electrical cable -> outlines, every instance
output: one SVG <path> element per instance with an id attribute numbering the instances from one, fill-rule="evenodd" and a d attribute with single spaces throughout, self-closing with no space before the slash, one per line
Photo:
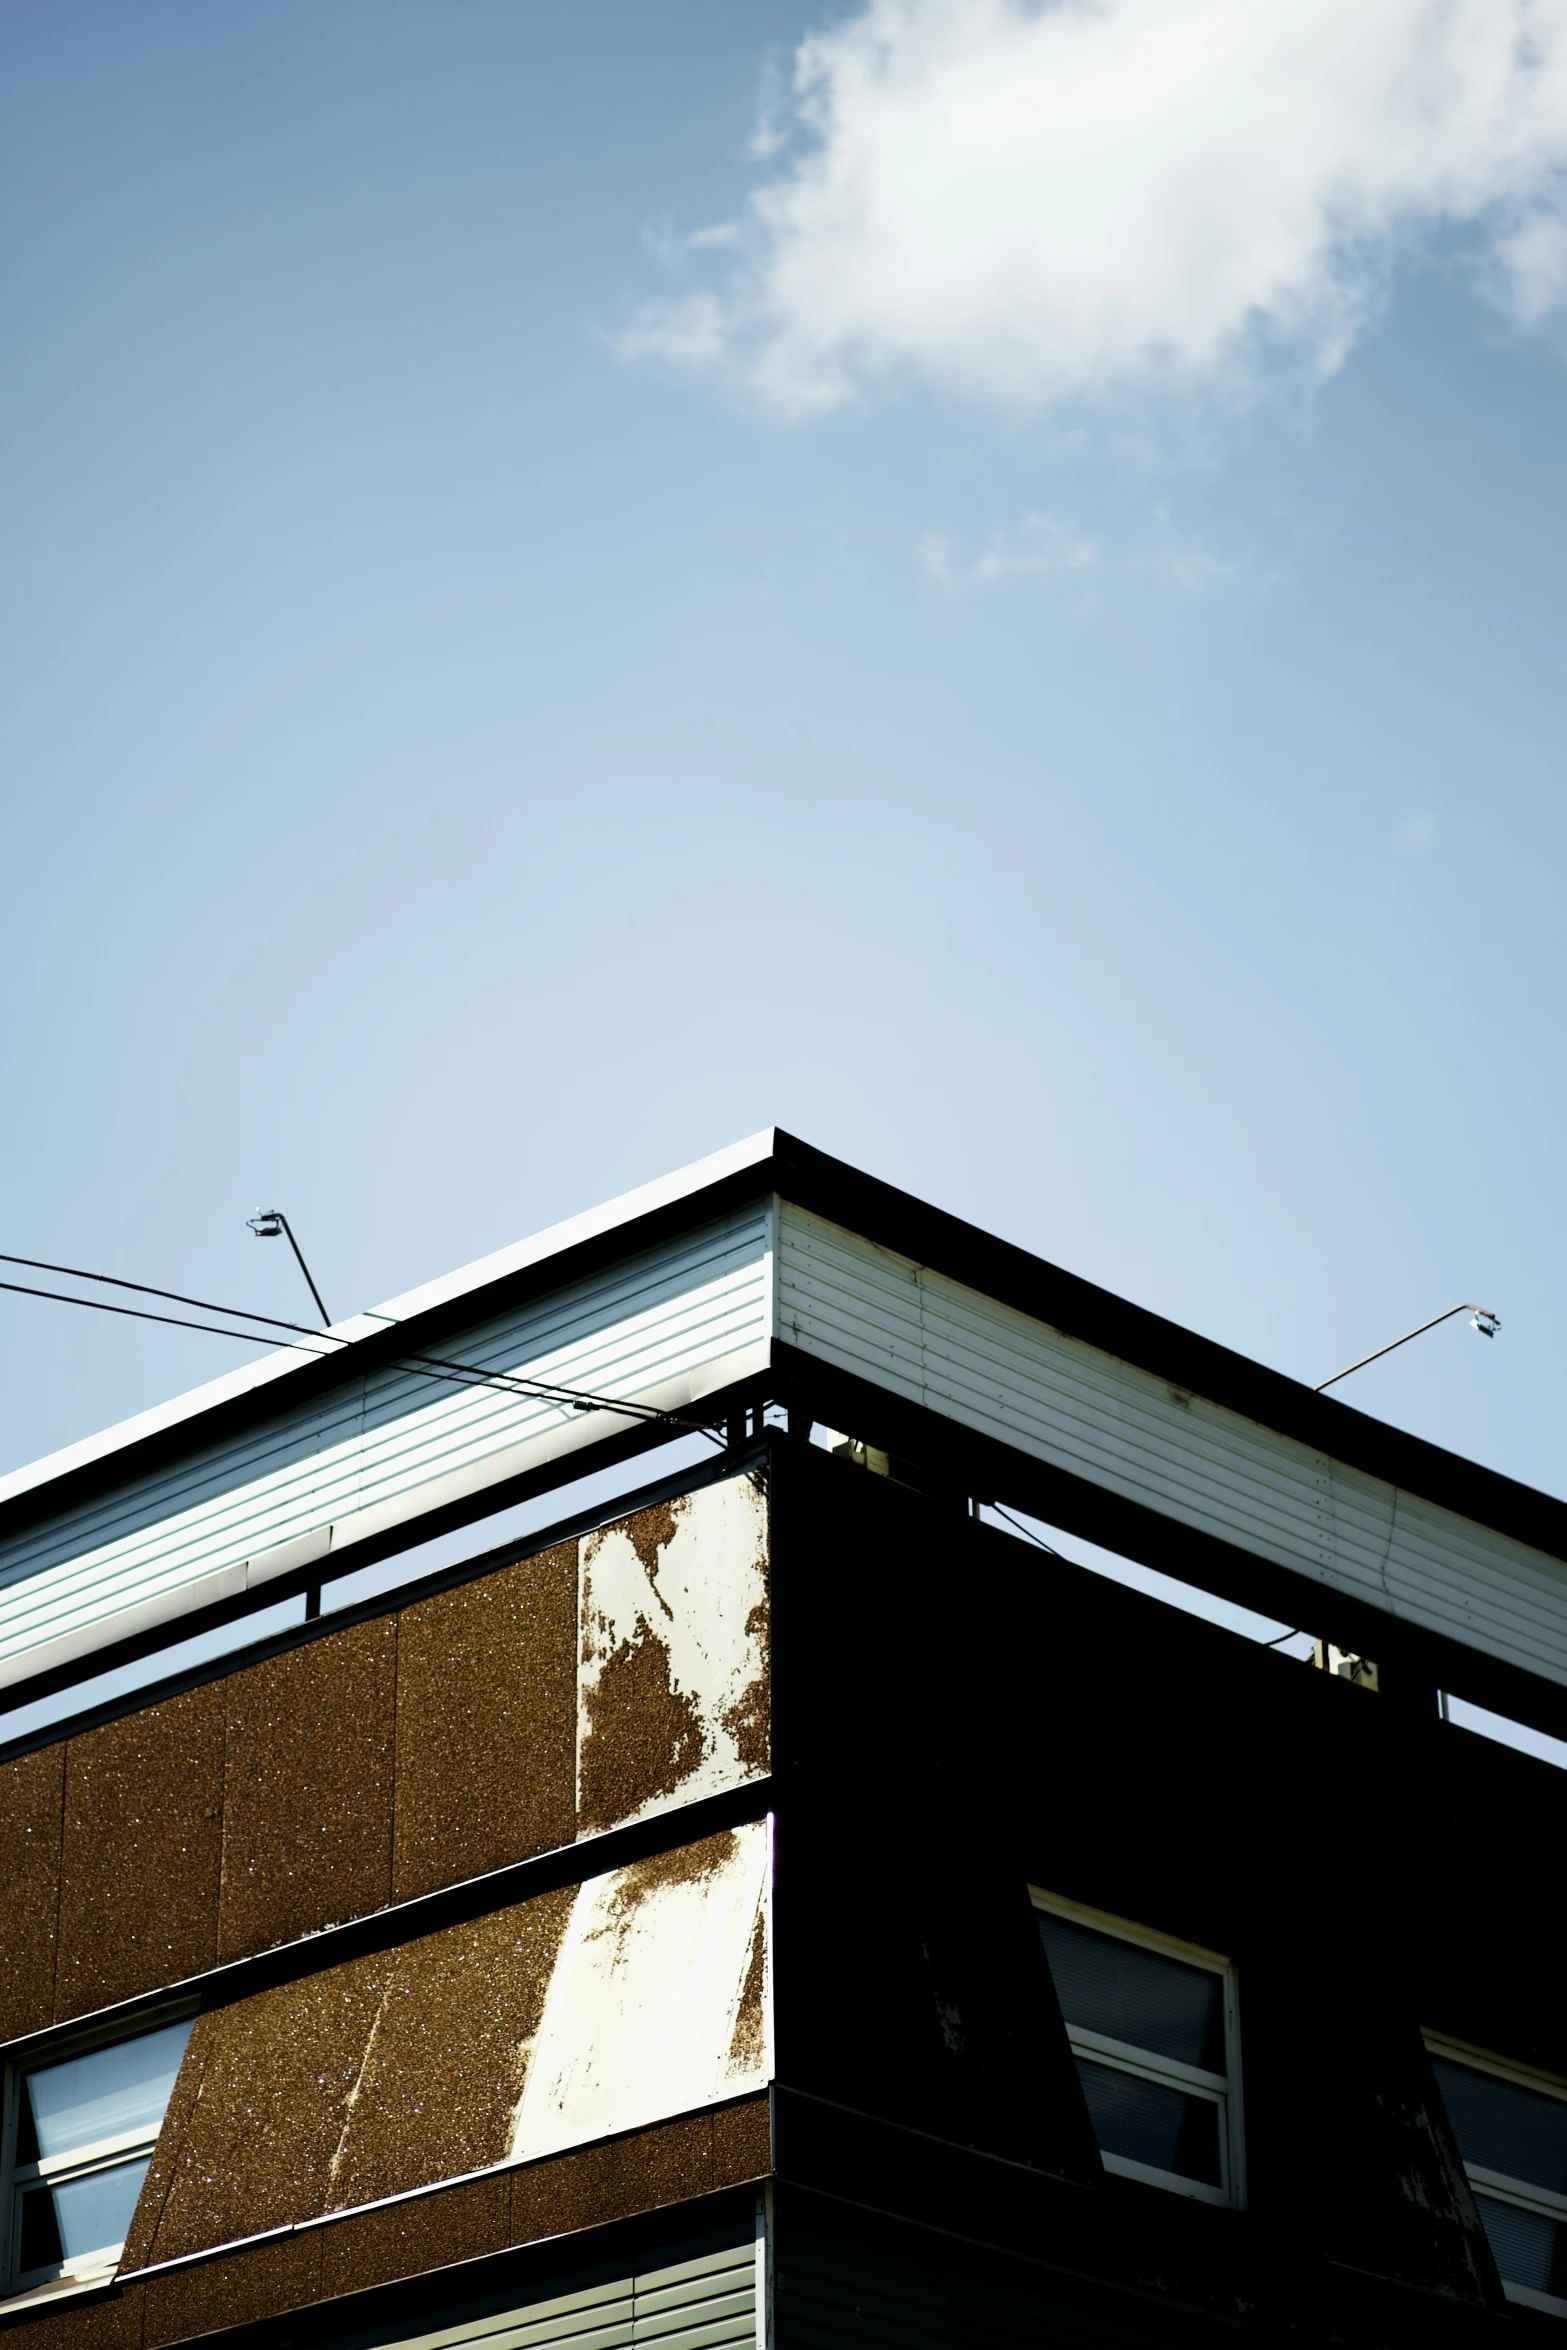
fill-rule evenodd
<path id="1" fill-rule="evenodd" d="M 699 1434 L 725 1450 L 725 1439 L 710 1426 L 649 1406 L 441 1358 L 409 1355 L 390 1365 L 442 1383 L 483 1387 L 571 1404 L 575 1409 L 605 1409 L 621 1416 L 666 1425 L 686 1433 Z M 231 1315 L 299 1335 L 282 1342 L 290 1350 L 330 1360 L 332 1350 L 350 1347 L 353 1341 L 277 1318 L 225 1306 L 127 1280 L 0 1252 L 0 1262 L 49 1270 L 195 1306 L 210 1313 Z M 241 1340 L 257 1344 L 257 1334 L 58 1292 L 0 1280 L 0 1290 Z M 305 1342 L 326 1337 L 331 1347 Z M 399 1326 L 387 1317 L 375 1315 L 392 1329 Z"/>
<path id="2" fill-rule="evenodd" d="M 239 1308 L 233 1308 L 129 1280 L 42 1260 L 35 1260 L 0 1252 L 0 1262 L 55 1273 L 82 1280 L 95 1282 L 194 1306 L 206 1312 L 224 1314 L 276 1328 L 299 1332 L 312 1337 L 331 1336 L 329 1332 Z M 51 1292 L 23 1292 L 28 1294 L 57 1295 Z M 351 1342 L 334 1339 L 333 1344 L 346 1344 Z"/>
<path id="3" fill-rule="evenodd" d="M 1074 1563 L 1046 1542 L 1000 1504 L 992 1502 L 987 1505 L 999 1515 L 1021 1535 L 1048 1555 L 1065 1563 Z"/>
<path id="4" fill-rule="evenodd" d="M 998 1503 L 992 1502 L 985 1505 L 1001 1517 L 1021 1535 L 1050 1556 L 1066 1564 L 1077 1564 L 1055 1549 Z M 1298 1636 L 1298 1630 L 1291 1630 L 1283 1633 L 1273 1640 L 1259 1644 L 1270 1650 L 1277 1647 L 1284 1641 Z"/>
<path id="5" fill-rule="evenodd" d="M 141 1309 L 115 1305 L 108 1301 L 80 1297 L 1 1280 L 0 1290 L 114 1313 L 118 1315 L 240 1339 L 252 1345 L 257 1343 L 256 1332 L 222 1329 L 212 1324 L 191 1321 L 187 1318 L 166 1316 Z M 325 1357 L 326 1350 L 318 1347 L 303 1347 L 298 1350 Z M 3 1256 L 0 1261 L 12 1263 L 31 1261 Z M 150 1290 L 148 1294 L 172 1296 L 176 1294 Z M 124 1283 L 125 1287 L 140 1288 L 145 1285 Z M 83 1278 L 111 1278 L 84 1275 Z M 193 1299 L 179 1302 L 200 1303 Z M 212 1308 L 221 1312 L 230 1309 Z"/>

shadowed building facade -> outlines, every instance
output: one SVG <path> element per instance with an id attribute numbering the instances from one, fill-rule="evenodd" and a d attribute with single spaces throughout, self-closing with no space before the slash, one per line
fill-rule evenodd
<path id="1" fill-rule="evenodd" d="M 1567 2310 L 1567 2021 L 1557 1917 L 1567 1778 L 1441 1718 L 1444 1689 L 1561 1734 L 1567 1685 L 1567 1511 L 1123 1305 L 775 1133 L 336 1331 L 329 1356 L 275 1358 L 0 1486 L 0 1668 L 11 1707 L 50 1695 L 59 1718 L 0 1749 L 0 2025 L 5 2057 L 1 2333 L 19 2349 L 603 2343 L 951 2346 L 1555 2342 Z M 975 1502 L 1003 1502 L 1375 1660 L 1375 1681 L 1313 1669 L 982 1522 Z M 483 1547 L 483 1517 L 558 1489 L 561 1513 L 535 1537 Z M 168 1644 L 224 1625 L 238 1646 L 175 1673 Z M 467 1525 L 473 1552 L 424 1569 L 414 1547 Z M 143 1685 L 92 1704 L 89 1676 L 129 1661 Z M 383 1560 L 404 1580 L 366 1599 L 343 1579 Z M 613 1470 L 616 1493 L 571 1507 L 570 1481 Z M 248 1618 L 293 1597 L 297 1621 L 252 1639 Z"/>

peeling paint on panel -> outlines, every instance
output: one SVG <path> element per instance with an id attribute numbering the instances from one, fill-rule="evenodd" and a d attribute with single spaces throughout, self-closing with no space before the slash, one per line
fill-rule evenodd
<path id="1" fill-rule="evenodd" d="M 769 1767 L 769 1632 L 766 1498 L 743 1476 L 649 1508 L 585 1538 L 579 1549 L 580 1650 L 577 1741 L 578 1831 L 591 1833 L 760 1775 Z"/>
<path id="2" fill-rule="evenodd" d="M 769 1829 L 762 1821 L 583 1883 L 579 1890 L 548 1992 L 516 2116 L 512 2156 L 526 2160 L 766 2086 L 771 2064 L 771 2007 L 768 1942 Z"/>
<path id="3" fill-rule="evenodd" d="M 571 1911 L 574 1891 L 564 1888 L 405 1946 L 382 1995 L 325 2184 L 324 2209 L 343 2208 L 404 2192 L 506 2159 L 514 2113 L 560 1942 Z"/>

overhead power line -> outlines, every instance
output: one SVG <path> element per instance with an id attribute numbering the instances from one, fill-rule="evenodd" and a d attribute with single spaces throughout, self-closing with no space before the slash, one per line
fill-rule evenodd
<path id="1" fill-rule="evenodd" d="M 711 1424 L 691 1420 L 655 1407 L 445 1358 L 411 1354 L 397 1357 L 388 1366 L 442 1383 L 482 1387 L 567 1404 L 578 1410 L 598 1409 L 700 1435 L 723 1446 Z M 0 1262 L 64 1275 L 192 1306 L 203 1313 L 227 1316 L 295 1334 L 282 1342 L 287 1348 L 323 1359 L 354 1344 L 354 1340 L 241 1308 L 234 1308 L 118 1277 L 0 1252 Z M 235 1339 L 254 1345 L 259 1333 L 179 1317 L 2 1280 L 0 1290 Z M 386 1316 L 374 1315 L 393 1330 L 400 1325 Z"/>

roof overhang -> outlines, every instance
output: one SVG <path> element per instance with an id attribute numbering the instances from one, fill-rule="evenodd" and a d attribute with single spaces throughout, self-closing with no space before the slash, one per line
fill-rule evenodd
<path id="1" fill-rule="evenodd" d="M 1567 1505 L 1366 1417 L 773 1130 L 335 1327 L 328 1355 L 283 1350 L 0 1481 L 0 1683 L 15 1701 L 149 1641 L 356 1564 L 648 1440 L 613 1404 L 701 1416 L 728 1394 L 794 1380 L 861 1413 L 860 1433 L 948 1456 L 958 1480 L 1276 1614 L 1398 1631 L 1475 1662 L 1478 1698 L 1555 1725 L 1567 1682 Z M 433 1353 L 609 1399 L 591 1410 L 503 1386 L 447 1385 L 407 1363 Z"/>

